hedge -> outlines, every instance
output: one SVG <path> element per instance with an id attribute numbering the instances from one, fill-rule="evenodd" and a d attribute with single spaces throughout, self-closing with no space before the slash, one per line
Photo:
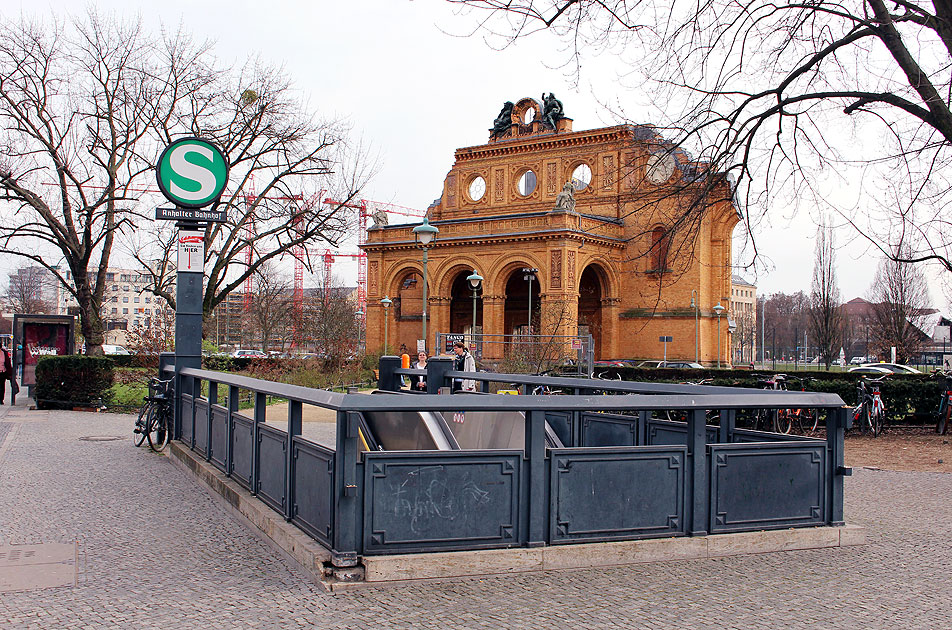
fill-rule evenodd
<path id="1" fill-rule="evenodd" d="M 110 358 L 79 355 L 41 357 L 36 367 L 35 398 L 39 409 L 71 409 L 75 407 L 85 407 L 98 406 L 106 392 L 113 383 L 115 362 Z"/>
<path id="2" fill-rule="evenodd" d="M 944 381 L 927 374 L 893 374 L 879 383 L 881 395 L 886 411 L 887 423 L 932 423 L 938 410 L 939 402 L 946 386 Z M 681 369 L 620 367 L 596 368 L 596 373 L 608 378 L 620 376 L 623 380 L 649 382 L 695 383 L 703 379 L 713 379 L 710 385 L 740 387 L 763 388 L 762 380 L 771 377 L 772 373 L 745 370 Z M 857 383 L 863 376 L 846 372 L 822 372 L 812 371 L 784 372 L 788 378 L 788 388 L 795 391 L 801 383 L 806 391 L 838 394 L 848 406 L 857 405 Z"/>

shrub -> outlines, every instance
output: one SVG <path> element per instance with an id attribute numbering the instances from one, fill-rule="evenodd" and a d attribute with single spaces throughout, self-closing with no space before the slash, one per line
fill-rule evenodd
<path id="1" fill-rule="evenodd" d="M 115 364 L 111 358 L 79 355 L 41 357 L 36 367 L 36 375 L 35 398 L 39 409 L 70 409 L 76 406 L 98 406 L 112 384 Z"/>

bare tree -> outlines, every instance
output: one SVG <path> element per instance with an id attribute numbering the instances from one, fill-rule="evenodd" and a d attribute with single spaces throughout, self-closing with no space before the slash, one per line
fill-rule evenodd
<path id="1" fill-rule="evenodd" d="M 827 371 L 838 355 L 843 336 L 844 317 L 842 312 L 840 294 L 836 278 L 835 242 L 832 227 L 822 223 L 818 228 L 816 245 L 809 314 L 812 333 L 817 349 L 819 359 L 825 364 Z"/>
<path id="2" fill-rule="evenodd" d="M 126 346 L 135 353 L 146 355 L 157 355 L 162 352 L 170 352 L 175 350 L 175 313 L 169 308 L 155 307 L 153 311 L 153 315 L 147 318 L 141 324 L 138 319 L 130 332 L 128 332 Z"/>
<path id="3" fill-rule="evenodd" d="M 346 291 L 335 277 L 321 279 L 322 286 L 305 300 L 303 305 L 302 332 L 305 338 L 305 345 L 312 344 L 333 370 L 339 370 L 350 353 L 356 351 L 360 329 L 360 323 L 357 315 L 358 305 L 347 298 Z"/>
<path id="4" fill-rule="evenodd" d="M 261 267 L 289 253 L 312 270 L 311 246 L 318 244 L 336 246 L 353 225 L 349 203 L 356 196 L 372 170 L 360 146 L 351 146 L 346 139 L 347 130 L 341 123 L 318 121 L 297 102 L 293 86 L 281 69 L 252 63 L 239 74 L 222 73 L 171 105 L 169 115 L 156 121 L 155 130 L 164 144 L 181 134 L 199 135 L 221 147 L 230 165 L 230 182 L 217 209 L 227 211 L 227 223 L 211 223 L 204 229 L 206 286 L 203 298 L 203 318 L 207 321 L 214 310 L 233 291 L 240 290 L 250 277 L 253 281 Z M 175 230 L 170 224 L 134 239 L 130 250 L 152 277 L 152 291 L 174 307 L 175 251 Z M 328 198 L 337 200 L 332 204 L 323 203 Z"/>
<path id="5" fill-rule="evenodd" d="M 618 81 L 664 105 L 657 108 L 658 121 L 673 150 L 692 150 L 710 172 L 727 173 L 735 180 L 748 232 L 773 201 L 836 210 L 888 256 L 904 255 L 906 261 L 935 261 L 952 271 L 952 230 L 945 215 L 952 189 L 949 166 L 952 143 L 952 74 L 952 4 L 946 1 L 925 3 L 860 0 L 852 3 L 749 0 L 714 0 L 700 3 L 645 0 L 449 0 L 474 10 L 477 31 L 488 32 L 490 40 L 502 46 L 540 30 L 552 31 L 565 43 L 562 60 L 577 77 L 583 56 L 609 50 L 631 66 Z M 847 199 L 835 193 L 847 180 L 859 183 Z"/>
<path id="6" fill-rule="evenodd" d="M 291 327 L 291 320 L 293 308 L 293 298 L 291 285 L 286 274 L 281 274 L 272 263 L 257 266 L 256 275 L 256 290 L 251 300 L 250 309 L 244 322 L 247 334 L 261 350 L 266 351 L 276 342 L 283 347 Z"/>
<path id="7" fill-rule="evenodd" d="M 42 267 L 34 265 L 17 268 L 9 277 L 9 282 L 6 294 L 6 300 L 15 313 L 28 314 L 37 314 L 42 313 L 51 314 L 55 312 L 55 305 L 50 298 L 51 293 L 55 290 L 56 281 L 52 274 Z"/>
<path id="8" fill-rule="evenodd" d="M 809 298 L 802 292 L 791 294 L 775 293 L 765 298 L 764 311 L 764 321 L 765 349 L 772 349 L 777 355 L 776 359 L 782 356 L 793 356 L 800 345 L 803 333 L 806 329 L 808 324 Z"/>
<path id="9" fill-rule="evenodd" d="M 925 276 L 921 270 L 909 263 L 896 262 L 907 255 L 903 252 L 897 252 L 895 256 L 881 261 L 870 290 L 870 300 L 873 304 L 872 333 L 881 357 L 889 357 L 891 347 L 896 347 L 897 362 L 905 363 L 917 355 L 929 338 L 921 329 L 929 312 L 929 294 Z"/>
<path id="10" fill-rule="evenodd" d="M 103 341 L 102 300 L 105 278 L 117 233 L 129 225 L 136 196 L 132 189 L 143 182 L 150 163 L 142 154 L 154 151 L 155 144 L 148 141 L 148 131 L 179 92 L 189 87 L 176 79 L 183 71 L 181 54 L 196 55 L 202 48 L 174 49 L 173 42 L 159 42 L 141 32 L 139 24 L 105 20 L 92 12 L 84 19 L 49 25 L 23 19 L 19 22 L 4 21 L 0 30 L 0 125 L 0 252 L 25 258 L 49 270 L 77 300 L 81 314 L 80 323 L 88 354 L 100 354 Z M 203 74 L 197 64 L 192 74 Z M 55 262 L 64 261 L 63 270 Z"/>

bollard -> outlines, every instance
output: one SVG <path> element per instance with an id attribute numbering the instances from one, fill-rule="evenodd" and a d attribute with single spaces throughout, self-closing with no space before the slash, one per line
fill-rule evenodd
<path id="1" fill-rule="evenodd" d="M 380 357 L 379 364 L 378 389 L 384 391 L 400 391 L 400 377 L 393 372 L 401 366 L 401 361 L 400 357 L 389 355 Z"/>
<path id="2" fill-rule="evenodd" d="M 451 387 L 451 383 L 446 382 L 446 373 L 453 370 L 455 366 L 455 362 L 453 358 L 449 357 L 434 357 L 427 360 L 426 392 L 429 394 L 435 394 L 440 393 L 440 388 L 444 386 Z"/>

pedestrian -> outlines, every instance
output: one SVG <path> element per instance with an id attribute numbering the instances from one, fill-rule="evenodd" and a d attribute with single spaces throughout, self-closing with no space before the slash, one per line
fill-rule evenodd
<path id="1" fill-rule="evenodd" d="M 462 341 L 456 341 L 453 345 L 453 350 L 456 355 L 454 366 L 455 371 L 476 372 L 475 360 Z M 476 392 L 476 387 L 475 381 L 470 379 L 454 379 L 453 391 L 459 391 Z"/>
<path id="2" fill-rule="evenodd" d="M 11 353 L 4 344 L 0 349 L 0 365 L 3 365 L 0 369 L 0 405 L 4 404 L 6 385 L 8 379 L 11 385 L 11 405 L 15 404 L 15 399 L 18 388 L 15 377 Z"/>
<path id="3" fill-rule="evenodd" d="M 425 376 L 421 375 L 415 375 L 411 377 L 412 385 L 412 389 L 415 390 L 425 391 L 426 387 Z M 419 369 L 423 370 L 426 369 L 427 361 L 427 353 L 422 351 L 417 354 L 417 360 L 412 364 L 413 369 Z"/>

